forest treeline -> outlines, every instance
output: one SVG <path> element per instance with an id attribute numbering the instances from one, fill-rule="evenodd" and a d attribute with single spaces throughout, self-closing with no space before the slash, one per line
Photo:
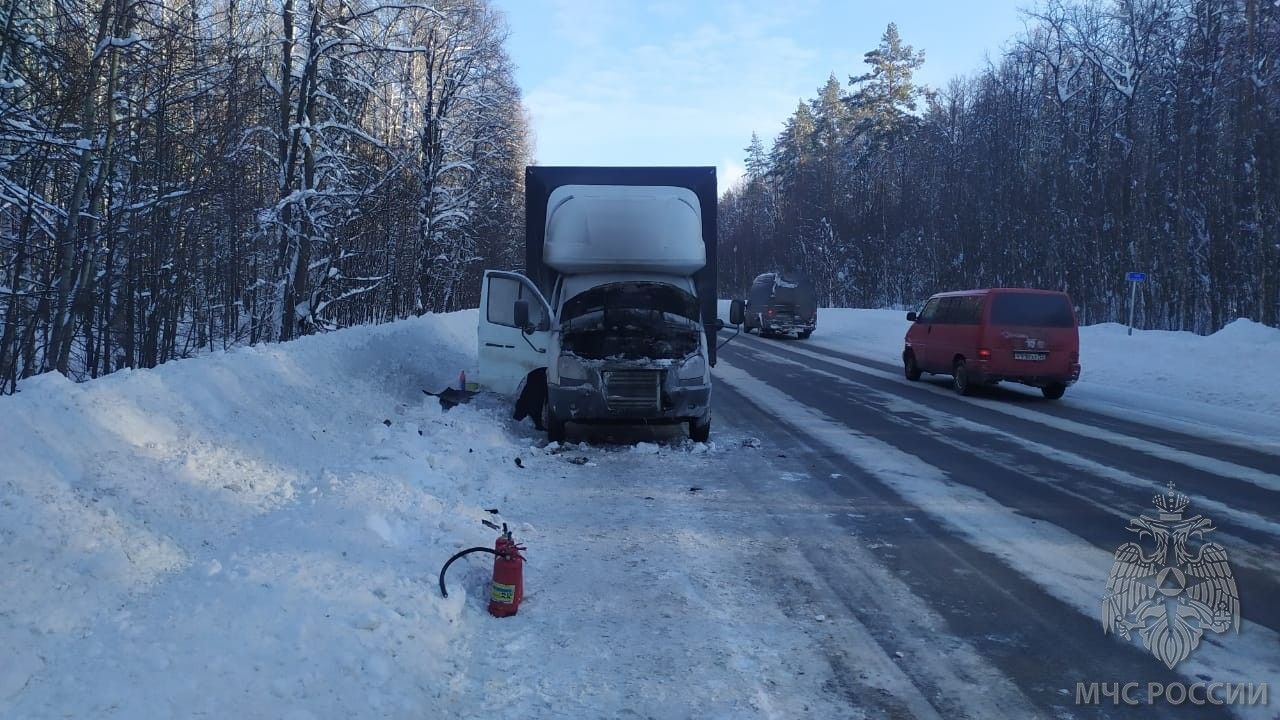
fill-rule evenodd
<path id="1" fill-rule="evenodd" d="M 53 370 L 80 379 L 239 344 L 288 339 L 319 330 L 475 305 L 484 262 L 514 264 L 522 237 L 523 169 L 529 155 L 527 123 L 506 50 L 504 21 L 485 0 L 433 0 L 426 4 L 386 0 L 0 0 L 0 393 L 12 392 L 21 378 Z"/>
<path id="2" fill-rule="evenodd" d="M 925 60 L 890 25 L 877 48 L 865 54 L 866 71 L 843 82 L 833 75 L 812 100 L 801 101 L 770 148 L 755 136 L 746 150 L 746 176 L 721 201 L 722 286 L 742 293 L 756 273 L 787 266 L 811 275 L 826 306 L 915 306 L 934 291 L 990 286 L 1029 286 L 1067 290 L 1074 296 L 1083 322 L 1124 321 L 1129 297 L 1126 271 L 1145 271 L 1150 279 L 1138 288 L 1137 325 L 1209 333 L 1240 317 L 1280 326 L 1280 4 L 1266 0 L 1053 0 L 1028 13 L 1028 27 L 989 68 L 940 89 L 919 88 L 912 76 Z"/>

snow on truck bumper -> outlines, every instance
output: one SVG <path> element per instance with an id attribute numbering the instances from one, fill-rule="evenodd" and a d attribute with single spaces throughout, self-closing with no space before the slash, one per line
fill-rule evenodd
<path id="1" fill-rule="evenodd" d="M 678 382 L 674 373 L 663 370 L 592 370 L 590 379 L 580 382 L 568 381 L 561 384 L 548 384 L 548 401 L 555 416 L 561 420 L 586 423 L 629 422 L 678 422 L 690 419 L 702 420 L 708 416 L 711 386 L 707 384 Z"/>

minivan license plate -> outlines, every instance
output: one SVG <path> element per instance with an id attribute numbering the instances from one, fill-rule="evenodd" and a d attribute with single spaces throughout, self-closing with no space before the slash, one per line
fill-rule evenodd
<path id="1" fill-rule="evenodd" d="M 1047 355 L 1046 353 L 1034 352 L 1014 352 L 1014 360 L 1042 361 L 1046 359 Z"/>

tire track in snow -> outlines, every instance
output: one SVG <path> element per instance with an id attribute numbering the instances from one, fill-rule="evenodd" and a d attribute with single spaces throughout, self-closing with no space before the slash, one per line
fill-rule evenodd
<path id="1" fill-rule="evenodd" d="M 753 564 L 762 545 L 736 535 L 737 526 L 709 522 L 708 515 L 727 505 L 741 519 L 759 508 L 738 506 L 728 490 L 731 480 L 723 450 L 690 447 L 681 439 L 674 444 L 645 442 L 628 448 L 574 447 L 564 455 L 532 447 L 522 453 L 524 472 L 537 479 L 537 490 L 504 499 L 504 508 L 538 523 L 520 538 L 529 544 L 525 603 L 514 620 L 486 622 L 477 628 L 476 643 L 545 659 L 533 678 L 494 670 L 504 661 L 483 655 L 474 656 L 464 684 L 473 698 L 479 693 L 495 699 L 480 710 L 538 717 L 689 717 L 792 718 L 807 712 L 816 717 L 853 717 L 844 696 L 827 692 L 819 685 L 829 666 L 802 629 L 759 593 Z M 580 466 L 566 461 L 580 455 L 588 460 Z M 866 717 L 879 717 L 873 702 Z"/>
<path id="2" fill-rule="evenodd" d="M 786 541 L 793 549 L 772 554 L 773 577 L 786 578 L 804 597 L 800 601 L 783 599 L 790 605 L 823 609 L 827 624 L 844 622 L 840 630 L 853 633 L 853 642 L 840 642 L 828 652 L 835 667 L 865 665 L 867 658 L 859 649 L 871 643 L 873 668 L 892 668 L 912 684 L 910 697 L 927 701 L 930 713 L 949 718 L 1044 717 L 1026 695 L 971 644 L 947 633 L 947 621 L 912 589 L 891 572 L 847 525 L 834 519 L 846 516 L 842 511 L 859 509 L 823 483 L 815 483 L 809 471 L 791 467 L 760 455 L 753 472 L 740 475 L 739 480 L 764 509 L 768 532 Z M 733 425 L 747 432 L 757 431 L 772 418 L 749 399 L 730 390 L 718 402 L 732 404 Z M 808 451 L 801 437 L 779 427 L 769 438 L 793 464 Z M 775 508 L 799 506 L 789 496 L 816 490 L 811 513 L 779 512 Z M 900 684 L 889 685 L 881 681 L 872 686 L 899 695 Z M 907 707 L 914 717 L 923 717 L 914 700 Z M 774 476 L 786 483 L 782 488 L 768 484 Z M 985 688 L 982 694 L 973 693 L 975 687 Z"/>

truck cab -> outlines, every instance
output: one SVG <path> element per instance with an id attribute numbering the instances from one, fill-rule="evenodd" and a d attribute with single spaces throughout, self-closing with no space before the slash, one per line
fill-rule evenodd
<path id="1" fill-rule="evenodd" d="M 715 168 L 530 168 L 527 174 L 526 272 L 485 271 L 478 333 L 481 388 L 513 397 L 530 383 L 546 383 L 541 418 L 551 440 L 563 440 L 567 423 L 684 423 L 695 442 L 709 439 L 711 416 L 711 367 L 715 364 L 716 334 L 724 325 L 715 315 Z M 735 300 L 730 321 L 741 322 L 742 304 Z"/>

